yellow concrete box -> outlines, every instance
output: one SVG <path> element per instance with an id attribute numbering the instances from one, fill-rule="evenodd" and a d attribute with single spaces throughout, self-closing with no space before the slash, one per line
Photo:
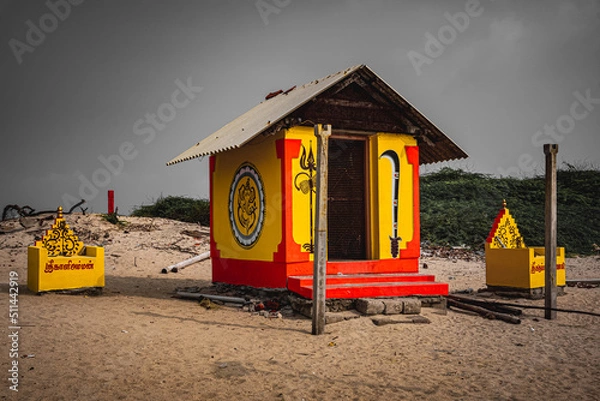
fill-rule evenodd
<path id="1" fill-rule="evenodd" d="M 71 230 L 62 215 L 62 208 L 59 208 L 57 217 L 52 227 L 41 240 L 35 242 L 35 245 L 28 248 L 28 288 L 36 293 L 59 290 L 66 290 L 86 288 L 101 288 L 105 286 L 104 265 L 104 248 L 94 246 L 85 246 Z"/>
<path id="2" fill-rule="evenodd" d="M 526 246 L 515 221 L 505 204 L 495 219 L 494 224 L 485 244 L 486 268 L 486 286 L 495 287 L 521 289 L 541 289 L 545 287 L 545 247 L 530 247 Z M 556 285 L 563 288 L 566 282 L 565 265 L 565 249 L 557 246 L 556 255 L 557 270 L 556 277 Z"/>

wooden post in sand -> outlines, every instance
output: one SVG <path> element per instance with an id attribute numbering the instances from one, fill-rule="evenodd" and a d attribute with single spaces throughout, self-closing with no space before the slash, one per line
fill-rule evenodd
<path id="1" fill-rule="evenodd" d="M 544 144 L 544 152 L 546 157 L 545 172 L 546 191 L 545 204 L 545 309 L 545 319 L 556 319 L 557 315 L 556 309 L 557 305 L 557 294 L 556 265 L 557 209 L 556 170 L 556 155 L 558 151 L 558 144 Z"/>
<path id="2" fill-rule="evenodd" d="M 317 202 L 316 209 L 316 217 L 313 278 L 312 335 L 320 335 L 324 333 L 325 324 L 326 294 L 326 276 L 327 254 L 327 204 L 328 192 L 327 188 L 328 182 L 328 141 L 331 134 L 331 125 L 315 125 L 315 134 L 317 138 L 317 165 L 316 198 Z"/>

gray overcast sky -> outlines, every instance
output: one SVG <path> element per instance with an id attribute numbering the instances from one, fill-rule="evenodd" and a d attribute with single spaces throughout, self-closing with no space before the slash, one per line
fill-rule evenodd
<path id="1" fill-rule="evenodd" d="M 600 164 L 600 0 L 450 0 L 428 1 L 370 0 L 340 0 L 90 1 L 74 0 L 0 1 L 0 123 L 1 140 L 0 208 L 9 203 L 28 204 L 37 209 L 51 209 L 85 196 L 92 212 L 106 212 L 106 189 L 114 189 L 120 213 L 128 213 L 132 207 L 166 195 L 208 196 L 208 162 L 195 160 L 168 167 L 164 163 L 260 102 L 268 92 L 302 84 L 356 64 L 367 64 L 465 150 L 471 158 L 450 165 L 497 175 L 526 175 L 543 162 L 542 143 L 559 142 L 559 162 Z M 161 113 L 153 123 L 146 115 Z"/>

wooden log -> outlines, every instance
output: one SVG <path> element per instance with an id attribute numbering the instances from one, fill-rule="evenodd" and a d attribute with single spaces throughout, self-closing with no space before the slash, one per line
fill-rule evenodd
<path id="1" fill-rule="evenodd" d="M 544 310 L 547 308 L 544 306 L 531 305 L 523 304 L 517 304 L 502 302 L 494 302 L 494 305 L 498 305 L 518 308 L 525 309 L 529 309 Z M 600 313 L 585 311 L 558 308 L 553 309 L 558 312 L 571 313 L 582 314 L 591 316 L 600 317 Z M 450 301 L 447 297 L 448 302 Z"/>
<path id="2" fill-rule="evenodd" d="M 454 295 L 448 295 L 447 297 L 461 302 L 478 306 L 497 312 L 503 313 L 507 313 L 513 315 L 521 315 L 523 311 L 515 307 L 499 304 L 495 302 L 483 300 L 475 299 L 467 297 Z"/>
<path id="3" fill-rule="evenodd" d="M 481 316 L 490 319 L 495 319 L 504 321 L 509 323 L 516 324 L 520 324 L 521 320 L 514 316 L 508 314 L 496 312 L 487 309 L 479 306 L 467 304 L 463 302 L 458 301 L 454 299 L 448 298 L 448 306 L 454 307 L 465 310 L 470 311 L 477 313 Z"/>
<path id="4" fill-rule="evenodd" d="M 592 279 L 567 279 L 566 281 L 566 285 L 570 287 L 572 287 L 580 285 L 587 286 L 591 286 L 591 287 L 600 285 L 600 278 L 596 278 Z"/>
<path id="5" fill-rule="evenodd" d="M 600 313 L 591 312 L 587 311 L 583 311 L 567 309 L 559 308 L 555 308 L 554 310 L 558 312 L 572 313 L 588 315 L 591 316 L 600 317 Z M 529 305 L 525 305 L 506 303 L 502 303 L 503 305 L 508 306 L 513 306 L 528 309 L 546 310 L 546 306 Z"/>
<path id="6" fill-rule="evenodd" d="M 407 319 L 405 318 L 378 317 L 371 318 L 372 322 L 377 326 L 381 326 L 389 324 L 406 324 L 410 323 L 415 324 L 428 324 L 432 322 L 429 319 L 423 316 L 416 316 Z"/>
<path id="7" fill-rule="evenodd" d="M 191 264 L 210 258 L 210 250 L 201 254 L 172 265 L 162 269 L 161 273 L 166 274 L 170 272 L 176 272 L 180 269 L 182 269 Z"/>
<path id="8" fill-rule="evenodd" d="M 19 216 L 24 217 L 33 217 L 38 216 L 44 214 L 55 214 L 58 210 L 50 210 L 36 211 L 28 205 L 21 207 L 15 204 L 5 205 L 5 207 L 3 210 L 2 217 L 2 221 L 6 220 L 7 215 L 10 210 L 15 210 Z M 74 209 L 86 202 L 83 199 L 74 205 L 67 211 L 62 214 L 71 214 Z"/>
<path id="9" fill-rule="evenodd" d="M 183 299 L 193 299 L 197 300 L 206 299 L 219 301 L 227 303 L 244 304 L 248 302 L 242 298 L 225 296 L 208 294 L 197 293 L 181 292 L 176 292 L 175 297 Z"/>

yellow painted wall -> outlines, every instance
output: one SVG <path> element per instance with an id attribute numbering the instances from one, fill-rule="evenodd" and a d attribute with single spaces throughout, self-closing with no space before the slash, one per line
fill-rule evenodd
<path id="1" fill-rule="evenodd" d="M 534 247 L 510 249 L 508 248 L 494 248 L 486 244 L 486 285 L 490 286 L 505 287 L 528 289 L 545 287 L 545 251 L 543 247 Z M 565 251 L 564 247 L 557 247 L 556 261 L 558 266 L 556 273 L 556 286 L 566 286 Z"/>
<path id="2" fill-rule="evenodd" d="M 273 261 L 273 255 L 282 239 L 281 161 L 277 157 L 275 140 L 283 138 L 283 132 L 269 137 L 259 136 L 241 148 L 217 154 L 215 158 L 215 167 L 212 178 L 213 186 L 212 200 L 213 204 L 213 236 L 221 258 L 227 258 L 262 261 Z M 229 205 L 230 195 L 234 196 L 236 205 L 239 197 L 239 187 L 231 194 L 231 187 L 239 168 L 247 162 L 259 174 L 264 191 L 264 220 L 258 236 L 255 242 L 248 246 L 244 246 L 236 240 L 230 219 Z M 257 197 L 256 185 L 252 184 L 250 188 Z M 254 205 L 259 206 L 255 201 Z M 236 211 L 237 206 L 233 206 Z"/>
<path id="3" fill-rule="evenodd" d="M 40 292 L 58 290 L 63 290 L 93 287 L 104 287 L 105 283 L 104 262 L 104 248 L 90 246 L 84 247 L 81 255 L 69 256 L 48 256 L 48 251 L 41 246 L 30 246 L 28 249 L 28 288 L 33 292 Z"/>
<path id="4" fill-rule="evenodd" d="M 533 266 L 530 268 L 532 287 L 538 287 L 545 286 L 545 247 L 532 247 L 537 266 Z M 556 276 L 556 286 L 566 286 L 566 274 L 565 247 L 556 247 L 556 261 L 557 265 Z"/>
<path id="5" fill-rule="evenodd" d="M 374 259 L 387 259 L 392 258 L 389 238 L 392 234 L 393 190 L 392 180 L 393 174 L 392 165 L 388 159 L 380 157 L 385 151 L 391 149 L 397 153 L 400 164 L 400 174 L 398 216 L 398 235 L 402 240 L 399 244 L 399 250 L 406 249 L 406 244 L 412 240 L 414 235 L 414 212 L 413 197 L 414 193 L 413 166 L 408 163 L 405 146 L 417 146 L 416 140 L 412 136 L 380 133 L 370 138 L 371 180 L 371 229 L 376 235 L 377 240 L 372 243 L 372 255 Z"/>
<path id="6" fill-rule="evenodd" d="M 302 141 L 299 157 L 292 160 L 292 175 L 294 187 L 292 191 L 293 219 L 293 230 L 292 232 L 294 241 L 301 246 L 301 252 L 309 254 L 310 261 L 312 259 L 312 254 L 310 254 L 311 235 L 311 218 L 314 223 L 316 204 L 316 200 L 314 192 L 316 183 L 316 171 L 311 172 L 307 167 L 311 164 L 315 165 L 317 154 L 317 143 L 313 127 L 304 127 L 298 126 L 287 130 L 285 137 L 288 139 L 296 139 Z M 312 197 L 312 217 L 310 204 Z M 312 161 L 311 158 L 311 149 L 312 151 Z M 314 246 L 314 238 L 312 241 Z"/>
<path id="7" fill-rule="evenodd" d="M 499 249 L 490 247 L 486 243 L 486 285 L 491 286 L 517 288 L 529 289 L 530 288 L 535 288 L 531 286 L 531 278 L 530 269 L 532 253 L 529 248 Z"/>

